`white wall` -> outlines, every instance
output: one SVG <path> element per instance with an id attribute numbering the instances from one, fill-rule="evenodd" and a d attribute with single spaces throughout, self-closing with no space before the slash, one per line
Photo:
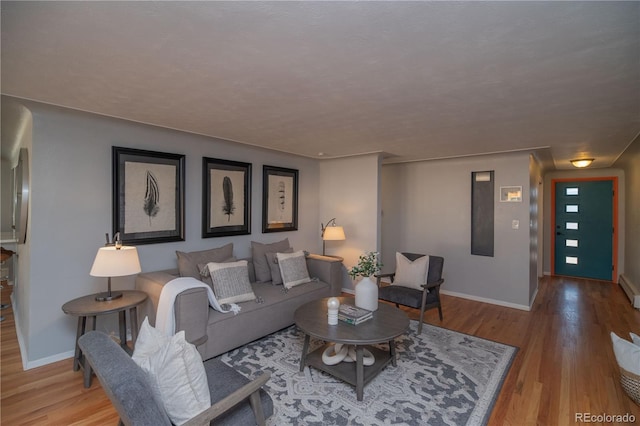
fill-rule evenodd
<path id="1" fill-rule="evenodd" d="M 625 215 L 625 178 L 624 173 L 621 169 L 613 168 L 602 168 L 600 169 L 591 169 L 554 171 L 545 174 L 544 179 L 545 190 L 544 199 L 544 274 L 549 275 L 552 273 L 551 268 L 551 244 L 553 244 L 554 238 L 551 228 L 550 230 L 552 209 L 551 200 L 551 195 L 553 191 L 552 182 L 553 179 L 562 179 L 573 178 L 577 179 L 599 177 L 618 177 L 618 245 L 617 249 L 618 257 L 618 272 L 620 273 L 625 270 L 625 264 L 624 251 L 626 234 Z"/>
<path id="2" fill-rule="evenodd" d="M 530 196 L 529 153 L 508 154 L 386 165 L 382 166 L 382 253 L 386 272 L 395 269 L 395 251 L 405 251 L 444 256 L 444 272 L 445 282 L 442 291 L 461 296 L 526 309 L 530 306 L 530 263 L 529 204 Z M 495 257 L 475 256 L 470 254 L 471 194 L 471 171 L 495 170 Z M 523 203 L 499 203 L 499 186 L 523 186 Z M 516 230 L 512 229 L 512 220 L 519 220 L 521 226 Z"/>
<path id="3" fill-rule="evenodd" d="M 619 269 L 620 275 L 624 275 L 627 281 L 634 284 L 636 288 L 640 288 L 640 136 L 638 136 L 627 149 L 614 165 L 623 169 L 625 178 L 625 184 L 624 188 L 619 188 L 621 194 L 624 194 L 626 202 L 624 209 L 619 210 L 625 218 L 625 231 L 620 243 L 624 257 L 624 267 Z"/>
<path id="4" fill-rule="evenodd" d="M 529 304 L 532 305 L 538 290 L 538 278 L 542 276 L 543 234 L 543 184 L 542 171 L 540 165 L 533 155 L 530 155 L 529 172 L 530 177 L 529 188 L 529 231 L 530 247 L 529 300 Z"/>
<path id="5" fill-rule="evenodd" d="M 357 263 L 359 256 L 366 252 L 380 250 L 380 178 L 381 156 L 377 154 L 321 161 L 320 166 L 320 216 L 323 223 L 335 216 L 337 224 L 344 227 L 346 237 L 346 241 L 332 241 L 326 242 L 326 254 L 344 257 L 343 289 L 351 293 L 354 288 L 353 282 L 346 272 Z"/>
<path id="6" fill-rule="evenodd" d="M 26 367 L 41 365 L 70 355 L 75 343 L 76 319 L 65 315 L 60 308 L 65 302 L 74 298 L 105 290 L 106 280 L 89 276 L 89 271 L 97 250 L 104 242 L 104 234 L 112 229 L 112 183 L 111 147 L 118 146 L 182 154 L 186 154 L 186 209 L 185 213 L 186 241 L 138 246 L 143 272 L 176 267 L 175 250 L 190 251 L 220 246 L 232 241 L 236 257 L 250 256 L 250 240 L 269 242 L 288 237 L 293 247 L 318 252 L 322 249 L 319 234 L 319 166 L 317 161 L 200 136 L 28 102 L 24 102 L 33 114 L 33 145 L 30 149 L 31 167 L 31 194 L 29 230 L 30 261 L 23 265 L 26 294 L 15 307 L 21 318 L 21 338 L 26 345 Z M 245 236 L 201 239 L 202 160 L 203 156 L 253 163 L 252 184 L 252 234 Z M 264 164 L 299 169 L 299 231 L 261 234 L 262 168 Z M 133 288 L 133 278 L 112 279 L 114 289 Z M 98 329 L 109 331 L 116 322 L 112 319 L 98 319 Z"/>

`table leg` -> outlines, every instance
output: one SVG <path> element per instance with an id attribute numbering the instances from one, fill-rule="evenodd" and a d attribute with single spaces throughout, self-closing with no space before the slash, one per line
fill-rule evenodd
<path id="1" fill-rule="evenodd" d="M 82 316 L 78 316 L 78 321 L 76 339 L 75 352 L 73 366 L 73 371 L 78 371 L 80 367 L 80 362 L 82 355 L 78 342 L 79 338 L 84 334 L 86 325 L 86 317 Z"/>
<path id="2" fill-rule="evenodd" d="M 90 364 L 85 356 L 83 361 L 84 377 L 84 387 L 88 389 L 91 385 L 92 371 Z M 89 331 L 94 331 L 96 328 L 96 316 L 88 316 L 89 322 Z"/>
<path id="3" fill-rule="evenodd" d="M 120 343 L 121 347 L 125 348 L 126 346 L 126 312 L 127 311 L 123 310 L 118 313 L 119 315 L 119 325 Z"/>
<path id="4" fill-rule="evenodd" d="M 363 346 L 359 344 L 356 348 L 356 392 L 358 401 L 362 401 L 363 399 L 364 376 L 363 353 Z"/>
<path id="5" fill-rule="evenodd" d="M 307 353 L 308 351 L 310 340 L 310 335 L 306 334 L 305 337 L 300 364 L 300 372 L 303 372 L 305 366 Z"/>
<path id="6" fill-rule="evenodd" d="M 390 340 L 389 343 L 390 354 L 391 358 L 392 366 L 396 367 L 397 366 L 396 355 L 395 341 L 394 340 Z"/>
<path id="7" fill-rule="evenodd" d="M 137 339 L 138 329 L 137 307 L 135 306 L 130 309 L 130 319 L 131 329 L 132 343 L 132 347 L 135 348 L 135 343 Z"/>

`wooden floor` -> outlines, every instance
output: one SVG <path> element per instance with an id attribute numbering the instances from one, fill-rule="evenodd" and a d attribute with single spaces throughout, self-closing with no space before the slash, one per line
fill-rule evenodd
<path id="1" fill-rule="evenodd" d="M 544 277 L 541 281 L 536 301 L 531 312 L 523 311 L 451 297 L 443 297 L 444 321 L 440 322 L 434 309 L 427 314 L 426 322 L 462 332 L 520 347 L 489 420 L 491 425 L 562 425 L 583 424 L 575 420 L 579 413 L 618 415 L 632 414 L 640 424 L 640 407 L 625 395 L 619 385 L 619 377 L 609 335 L 611 330 L 626 338 L 631 330 L 640 334 L 640 311 L 634 310 L 620 288 L 615 284 L 586 280 Z M 118 417 L 96 379 L 88 390 L 83 387 L 81 372 L 73 372 L 71 359 L 23 372 L 11 308 L 1 312 L 7 318 L 1 324 L 0 425 L 116 425 Z M 417 312 L 408 310 L 410 316 L 416 318 Z M 3 292 L 3 304 L 7 295 L 6 288 Z"/>

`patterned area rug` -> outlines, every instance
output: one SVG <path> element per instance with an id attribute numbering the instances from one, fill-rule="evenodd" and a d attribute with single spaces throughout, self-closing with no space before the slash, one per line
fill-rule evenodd
<path id="1" fill-rule="evenodd" d="M 411 321 L 411 332 L 396 339 L 398 359 L 396 368 L 390 364 L 364 388 L 364 401 L 357 402 L 355 388 L 323 372 L 307 367 L 303 373 L 299 372 L 299 362 L 305 335 L 294 326 L 220 356 L 223 361 L 249 377 L 255 377 L 259 371 L 269 370 L 272 375 L 265 387 L 274 402 L 274 414 L 268 421 L 269 425 L 480 425 L 487 423 L 496 398 L 518 348 L 437 327 L 424 324 L 421 335 L 417 335 L 417 321 Z M 312 338 L 311 342 L 312 350 L 323 343 Z"/>

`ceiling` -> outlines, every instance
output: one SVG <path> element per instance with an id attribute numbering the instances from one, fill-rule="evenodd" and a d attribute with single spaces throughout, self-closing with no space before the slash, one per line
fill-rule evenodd
<path id="1" fill-rule="evenodd" d="M 558 169 L 570 168 L 569 159 L 583 156 L 596 157 L 593 167 L 609 167 L 640 132 L 640 2 L 63 2 L 2 2 L 2 94 L 220 138 L 315 158 L 332 158 L 382 151 L 386 163 L 518 151 L 536 151 Z"/>

